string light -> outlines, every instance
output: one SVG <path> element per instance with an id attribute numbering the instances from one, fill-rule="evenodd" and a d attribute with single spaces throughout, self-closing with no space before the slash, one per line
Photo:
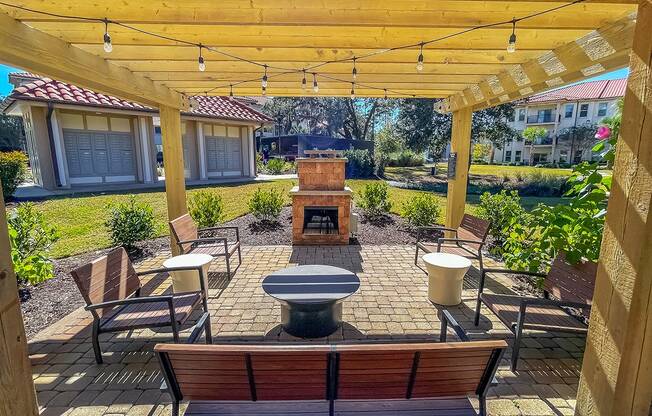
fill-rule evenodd
<path id="1" fill-rule="evenodd" d="M 510 53 L 514 53 L 516 50 L 516 38 L 515 29 L 516 25 L 516 21 L 515 17 L 512 21 L 513 30 L 511 35 L 510 35 L 507 48 L 507 52 Z"/>
<path id="2" fill-rule="evenodd" d="M 357 75 L 356 61 L 356 57 L 353 57 L 353 61 L 352 76 L 352 80 L 355 81 L 356 81 Z"/>
<path id="3" fill-rule="evenodd" d="M 351 98 L 354 99 L 355 97 L 355 84 L 353 81 L 351 84 L 351 92 L 350 90 Z"/>
<path id="4" fill-rule="evenodd" d="M 319 88 L 317 80 L 317 74 L 315 73 L 313 73 L 313 89 L 314 93 L 318 93 L 319 92 Z"/>
<path id="5" fill-rule="evenodd" d="M 387 89 L 384 89 L 384 99 L 387 99 L 388 97 L 387 93 Z"/>
<path id="6" fill-rule="evenodd" d="M 105 25 L 105 32 L 103 38 L 103 47 L 105 52 L 108 53 L 112 52 L 113 48 L 110 35 L 109 35 L 108 31 L 108 27 L 109 21 L 105 17 L 104 21 Z"/>
<path id="7" fill-rule="evenodd" d="M 202 55 L 202 49 L 203 47 L 200 43 L 199 47 L 199 51 L 198 64 L 199 71 L 204 72 L 206 69 L 205 63 L 204 59 Z"/>
<path id="8" fill-rule="evenodd" d="M 417 62 L 416 68 L 418 72 L 421 72 L 423 70 L 424 64 L 423 48 L 424 44 L 422 42 L 420 45 L 420 51 Z"/>
<path id="9" fill-rule="evenodd" d="M 302 89 L 304 92 L 307 88 L 306 72 L 307 71 L 303 70 L 303 76 L 301 84 Z"/>
<path id="10" fill-rule="evenodd" d="M 263 91 L 267 88 L 268 82 L 267 70 L 268 66 L 266 65 L 264 65 L 264 74 L 262 78 L 261 84 L 263 89 Z"/>
<path id="11" fill-rule="evenodd" d="M 304 72 L 309 71 L 313 74 L 313 90 L 318 93 L 317 75 L 339 82 L 348 82 L 345 80 L 316 73 L 316 68 L 335 63 L 353 61 L 353 69 L 352 74 L 355 82 L 357 74 L 356 59 L 368 58 L 400 50 L 413 49 L 416 45 L 421 48 L 416 70 L 421 71 L 423 67 L 423 46 L 447 40 L 473 31 L 503 26 L 512 22 L 513 30 L 508 43 L 507 50 L 510 54 L 516 51 L 516 40 L 515 27 L 517 22 L 547 14 L 588 1 L 589 0 L 571 0 L 571 1 L 543 10 L 535 12 L 507 21 L 488 23 L 467 28 L 416 44 L 409 44 L 375 50 L 359 56 L 335 59 L 317 63 L 300 70 Z M 264 91 L 266 87 L 268 65 L 263 63 L 242 57 L 208 46 L 159 33 L 149 31 L 118 21 L 101 18 L 60 14 L 38 10 L 5 2 L 0 0 L 0 5 L 41 15 L 59 18 L 101 23 L 105 23 L 104 43 L 104 51 L 109 54 L 113 49 L 108 29 L 109 23 L 134 32 L 182 45 L 200 47 L 200 62 L 204 60 L 201 54 L 201 49 L 204 48 L 212 52 L 220 54 L 242 62 L 265 67 L 265 75 L 262 80 L 265 84 Z M 288 73 L 295 73 L 301 71 L 294 68 L 283 68 L 276 66 L 268 66 Z M 236 82 L 232 85 L 254 82 L 261 78 L 256 78 Z M 375 90 L 385 90 L 381 87 L 359 84 L 367 88 Z M 216 86 L 211 91 L 225 87 L 223 86 Z M 390 91 L 402 96 L 402 92 Z"/>
<path id="12" fill-rule="evenodd" d="M 231 83 L 230 88 L 229 97 L 232 101 L 233 99 L 233 86 Z"/>

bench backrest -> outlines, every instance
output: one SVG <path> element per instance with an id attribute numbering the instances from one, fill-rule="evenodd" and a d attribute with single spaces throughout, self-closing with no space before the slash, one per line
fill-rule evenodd
<path id="1" fill-rule="evenodd" d="M 474 395 L 484 395 L 495 372 L 506 343 L 502 341 L 477 341 L 460 343 L 358 344 L 322 345 L 211 345 L 159 344 L 155 347 L 170 391 L 175 400 L 234 400 L 238 401 L 283 400 L 391 399 L 448 397 Z"/>
<path id="2" fill-rule="evenodd" d="M 192 218 L 188 213 L 169 222 L 170 227 L 176 241 L 183 241 L 197 239 L 198 237 L 198 231 L 196 226 Z M 192 246 L 191 242 L 187 244 L 182 244 L 181 247 L 183 252 L 187 252 Z"/>
<path id="3" fill-rule="evenodd" d="M 558 300 L 583 303 L 590 305 L 592 304 L 593 295 L 597 270 L 597 263 L 591 262 L 581 262 L 577 264 L 570 264 L 566 258 L 565 253 L 560 252 L 552 263 L 551 268 L 544 281 L 544 290 Z"/>
<path id="4" fill-rule="evenodd" d="M 490 226 L 490 222 L 488 221 L 469 214 L 464 214 L 461 223 L 457 230 L 457 234 L 458 238 L 468 240 L 478 240 L 484 242 L 489 232 Z M 478 249 L 478 245 L 468 244 Z"/>
<path id="5" fill-rule="evenodd" d="M 72 276 L 84 299 L 88 305 L 127 298 L 140 288 L 140 281 L 124 248 L 119 247 L 100 257 L 71 271 Z M 95 311 L 100 318 L 105 310 L 99 309 Z"/>

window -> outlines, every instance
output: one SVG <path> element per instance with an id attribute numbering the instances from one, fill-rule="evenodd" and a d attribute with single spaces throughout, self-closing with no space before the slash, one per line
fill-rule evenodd
<path id="1" fill-rule="evenodd" d="M 511 156 L 512 152 L 510 151 L 506 151 L 505 154 L 505 159 L 503 159 L 507 162 L 511 162 Z"/>
<path id="2" fill-rule="evenodd" d="M 523 152 L 519 151 L 515 151 L 515 155 L 514 160 L 516 162 L 520 162 L 521 160 L 521 153 Z"/>
<path id="3" fill-rule="evenodd" d="M 518 118 L 519 121 L 524 121 L 525 119 L 526 113 L 525 109 L 519 109 Z"/>
<path id="4" fill-rule="evenodd" d="M 565 112 L 564 117 L 567 118 L 572 118 L 573 114 L 574 105 L 572 104 L 566 104 L 565 107 Z"/>
<path id="5" fill-rule="evenodd" d="M 588 115 L 588 109 L 589 105 L 587 104 L 581 104 L 580 108 L 580 112 L 579 117 L 587 117 Z"/>
<path id="6" fill-rule="evenodd" d="M 508 121 L 510 122 L 514 122 L 515 120 L 515 112 L 513 113 L 508 117 Z"/>
<path id="7" fill-rule="evenodd" d="M 606 102 L 603 102 L 598 104 L 598 111 L 597 115 L 601 117 L 603 117 L 607 115 L 607 106 L 608 106 Z"/>

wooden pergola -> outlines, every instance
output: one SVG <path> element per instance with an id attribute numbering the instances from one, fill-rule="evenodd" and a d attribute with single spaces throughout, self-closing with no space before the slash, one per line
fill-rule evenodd
<path id="1" fill-rule="evenodd" d="M 593 307 L 576 408 L 577 415 L 648 415 L 652 393 L 652 114 L 652 0 L 589 0 L 570 3 L 548 1 L 454 0 L 437 1 L 409 0 L 325 0 L 314 2 L 287 0 L 164 1 L 8 0 L 0 4 L 0 61 L 6 64 L 159 108 L 166 166 L 166 188 L 169 219 L 187 212 L 182 154 L 180 113 L 194 103 L 187 97 L 199 94 L 224 95 L 260 95 L 264 70 L 269 77 L 266 93 L 273 96 L 348 96 L 353 86 L 358 97 L 442 97 L 437 110 L 453 114 L 452 151 L 457 153 L 456 177 L 449 182 L 446 226 L 458 226 L 465 207 L 472 111 L 518 99 L 618 68 L 630 67 L 620 139 L 616 159 Z M 38 414 L 10 255 L 4 205 L 0 205 L 0 416 Z M 103 50 L 103 36 L 107 27 L 114 47 L 110 54 Z M 505 50 L 513 30 L 518 40 L 515 54 Z M 423 70 L 415 70 L 418 54 L 424 54 Z M 200 50 L 207 70 L 197 70 Z M 311 92 L 314 78 L 319 82 L 319 94 Z M 355 85 L 351 85 L 353 64 L 358 72 Z M 307 76 L 307 91 L 302 88 L 302 77 Z M 526 19 L 519 18 L 544 12 Z"/>

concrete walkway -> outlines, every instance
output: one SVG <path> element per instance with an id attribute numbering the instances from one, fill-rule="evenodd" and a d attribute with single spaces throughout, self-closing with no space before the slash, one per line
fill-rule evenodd
<path id="1" fill-rule="evenodd" d="M 296 264 L 327 264 L 342 267 L 357 273 L 362 282 L 359 291 L 343 303 L 343 327 L 330 337 L 307 342 L 327 343 L 332 341 L 368 339 L 437 341 L 440 328 L 438 308 L 427 300 L 427 275 L 413 263 L 414 249 L 410 246 L 392 246 L 294 247 L 287 246 L 243 247 L 243 263 L 229 282 L 225 275 L 223 263 L 215 260 L 209 280 L 209 306 L 215 342 L 306 342 L 285 333 L 280 325 L 280 304 L 262 291 L 261 280 L 271 272 Z M 151 351 L 156 342 L 171 342 L 171 333 L 166 330 L 138 330 L 101 336 L 105 365 L 95 365 L 89 336 L 91 320 L 89 312 L 79 309 L 39 334 L 29 344 L 34 379 L 43 415 L 166 416 L 170 414 L 169 397 L 158 390 L 162 380 L 158 362 Z M 572 415 L 585 340 L 582 336 L 529 331 L 523 342 L 518 372 L 511 372 L 507 361 L 511 351 L 507 352 L 497 374 L 498 384 L 489 390 L 488 413 L 493 416 L 537 416 Z M 475 303 L 478 272 L 473 268 L 466 277 L 462 304 L 449 309 L 473 339 L 507 339 L 511 344 L 512 334 L 489 310 L 483 309 L 480 327 L 474 327 L 472 322 Z M 165 274 L 145 282 L 145 293 L 159 294 L 170 290 L 170 281 Z M 498 293 L 509 293 L 512 281 L 507 278 L 489 275 L 487 290 Z M 139 265 L 140 269 L 158 268 L 170 253 L 163 252 Z M 186 329 L 181 337 L 183 342 L 188 333 Z M 457 341 L 451 331 L 450 341 Z M 496 266 L 489 260 L 486 267 Z"/>

